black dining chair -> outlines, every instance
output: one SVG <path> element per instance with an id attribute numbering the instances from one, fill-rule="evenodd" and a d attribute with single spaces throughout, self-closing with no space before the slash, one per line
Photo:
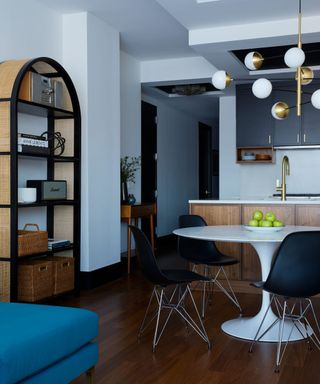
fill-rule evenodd
<path id="1" fill-rule="evenodd" d="M 224 268 L 239 263 L 239 260 L 233 257 L 222 254 L 217 248 L 214 242 L 212 241 L 193 239 L 180 236 L 178 239 L 178 247 L 180 256 L 193 264 L 193 271 L 196 271 L 198 266 L 204 265 L 204 274 L 207 279 L 203 280 L 202 293 L 202 303 L 201 314 L 204 318 L 206 305 L 207 285 L 215 285 L 234 303 L 241 313 L 243 312 L 231 285 Z M 181 228 L 207 226 L 206 221 L 201 216 L 192 214 L 188 215 L 181 215 L 179 218 L 179 227 Z M 218 271 L 215 275 L 211 275 L 210 267 L 218 267 Z M 228 290 L 224 287 L 222 280 L 218 279 L 221 273 L 222 274 L 226 283 Z"/>
<path id="2" fill-rule="evenodd" d="M 312 341 L 320 351 L 320 342 L 319 338 L 320 330 L 319 325 L 312 302 L 310 298 L 315 295 L 320 293 L 320 231 L 306 231 L 292 233 L 287 236 L 280 246 L 275 256 L 274 261 L 266 281 L 251 284 L 257 288 L 261 288 L 271 294 L 270 304 L 258 329 L 248 352 L 252 352 L 254 344 L 258 341 L 274 326 L 279 322 L 279 337 L 277 345 L 276 364 L 275 372 L 279 372 L 281 362 L 294 328 L 298 331 L 303 338 L 307 340 L 310 347 L 310 341 Z M 279 317 L 265 330 L 261 332 L 267 314 L 271 307 L 273 302 Z M 289 320 L 292 324 L 288 337 L 283 348 L 282 347 L 284 332 L 284 323 Z M 316 330 L 313 329 L 307 316 L 310 312 L 312 316 Z"/>
<path id="3" fill-rule="evenodd" d="M 195 281 L 207 280 L 205 277 L 189 270 L 177 269 L 178 270 L 164 269 L 160 270 L 157 264 L 151 245 L 143 232 L 138 228 L 134 226 L 130 226 L 132 232 L 135 240 L 142 273 L 147 280 L 151 282 L 154 286 L 145 315 L 139 330 L 139 338 L 145 329 L 151 324 L 154 319 L 156 323 L 153 340 L 152 351 L 154 352 L 172 314 L 175 313 L 181 317 L 185 325 L 190 327 L 208 344 L 208 348 L 211 349 L 211 344 L 196 305 L 190 288 L 190 284 Z M 189 297 L 198 319 L 199 325 L 198 325 L 187 310 L 186 302 Z M 157 305 L 157 309 L 150 318 L 150 320 L 146 323 L 152 301 L 155 297 Z M 169 310 L 168 315 L 160 328 L 160 318 L 161 314 L 164 309 Z M 173 290 L 169 292 L 167 288 L 173 286 Z"/>

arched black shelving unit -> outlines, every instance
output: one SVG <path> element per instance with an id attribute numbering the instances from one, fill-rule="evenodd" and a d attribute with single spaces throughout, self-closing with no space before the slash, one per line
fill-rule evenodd
<path id="1" fill-rule="evenodd" d="M 70 77 L 63 67 L 56 61 L 47 57 L 41 57 L 26 61 L 6 61 L 0 64 L 0 166 L 5 170 L 0 177 L 0 184 L 5 185 L 0 191 L 0 241 L 4 245 L 0 246 L 0 272 L 9 279 L 9 283 L 5 283 L 0 286 L 0 300 L 18 301 L 18 273 L 19 263 L 30 258 L 39 258 L 51 256 L 56 253 L 71 252 L 74 259 L 74 288 L 67 293 L 77 293 L 79 289 L 80 257 L 81 161 L 81 115 L 79 102 L 75 88 Z M 18 203 L 19 162 L 27 158 L 33 158 L 39 161 L 47 160 L 47 180 L 54 180 L 58 174 L 66 175 L 69 196 L 66 200 L 44 201 L 23 205 Z M 46 207 L 46 225 L 49 238 L 53 238 L 62 233 L 70 234 L 72 241 L 71 245 L 61 249 L 22 257 L 18 257 L 18 224 L 19 210 L 33 207 Z M 50 155 L 18 153 L 18 132 L 22 130 L 19 126 L 19 114 L 26 114 L 46 118 L 47 124 L 46 130 L 51 133 L 62 129 L 68 138 L 67 152 L 60 156 L 53 153 L 53 146 L 51 142 Z M 63 95 L 65 102 L 62 108 L 35 102 L 31 98 L 25 97 L 25 89 L 29 86 L 27 78 L 31 71 L 46 77 L 57 79 L 61 82 Z"/>

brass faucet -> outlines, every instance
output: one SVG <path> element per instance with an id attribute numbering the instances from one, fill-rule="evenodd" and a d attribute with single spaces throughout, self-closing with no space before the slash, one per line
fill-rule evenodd
<path id="1" fill-rule="evenodd" d="M 290 175 L 290 169 L 289 158 L 286 156 L 284 156 L 282 160 L 282 183 L 283 184 L 279 185 L 279 180 L 277 180 L 276 191 L 280 192 L 281 190 L 281 200 L 284 201 L 286 200 L 286 176 Z"/>

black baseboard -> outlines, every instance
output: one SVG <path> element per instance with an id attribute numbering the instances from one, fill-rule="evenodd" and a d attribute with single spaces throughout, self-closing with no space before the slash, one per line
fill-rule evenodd
<path id="1" fill-rule="evenodd" d="M 117 279 L 121 277 L 123 273 L 122 263 L 120 262 L 92 271 L 88 272 L 80 272 L 80 285 L 82 289 L 92 289 L 102 285 L 106 283 Z"/>

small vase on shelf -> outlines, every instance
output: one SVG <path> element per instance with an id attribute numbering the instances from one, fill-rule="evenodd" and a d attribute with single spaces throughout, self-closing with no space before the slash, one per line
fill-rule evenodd
<path id="1" fill-rule="evenodd" d="M 121 182 L 121 202 L 123 203 L 127 203 L 129 197 L 128 195 L 128 191 L 127 182 Z"/>
<path id="2" fill-rule="evenodd" d="M 127 203 L 130 205 L 134 205 L 136 201 L 136 199 L 134 195 L 133 194 L 129 194 L 128 196 Z"/>

